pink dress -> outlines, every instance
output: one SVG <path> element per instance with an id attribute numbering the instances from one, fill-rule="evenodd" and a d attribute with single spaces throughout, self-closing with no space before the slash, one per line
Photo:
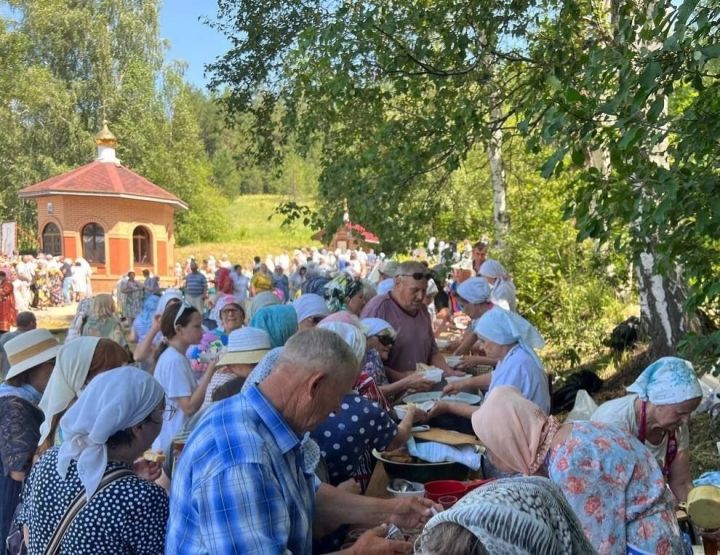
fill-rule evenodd
<path id="1" fill-rule="evenodd" d="M 574 422 L 572 431 L 567 440 L 549 452 L 546 461 L 549 478 L 559 486 L 581 522 L 586 536 L 601 554 L 625 554 L 629 545 L 644 552 L 662 555 L 670 555 L 684 552 L 671 494 L 667 488 L 661 471 L 651 453 L 634 437 L 614 427 L 594 422 Z"/>

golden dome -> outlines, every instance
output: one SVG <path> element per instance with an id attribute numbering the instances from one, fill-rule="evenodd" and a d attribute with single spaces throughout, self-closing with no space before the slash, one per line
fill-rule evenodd
<path id="1" fill-rule="evenodd" d="M 117 140 L 113 133 L 109 129 L 107 120 L 103 120 L 103 126 L 101 130 L 96 134 L 95 139 L 96 145 L 101 146 L 108 146 L 113 147 L 117 145 Z"/>

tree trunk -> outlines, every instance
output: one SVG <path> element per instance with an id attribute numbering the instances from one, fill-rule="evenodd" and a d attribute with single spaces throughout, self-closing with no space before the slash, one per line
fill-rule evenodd
<path id="1" fill-rule="evenodd" d="M 503 133 L 498 125 L 492 129 L 488 143 L 487 148 L 493 193 L 493 214 L 496 233 L 496 244 L 501 249 L 504 245 L 504 241 L 510 227 L 510 221 L 507 209 L 507 185 L 502 154 L 502 147 Z M 495 107 L 492 111 L 492 118 L 497 121 L 502 118 L 502 114 L 499 108 Z"/>
<path id="2" fill-rule="evenodd" d="M 687 295 L 681 269 L 677 266 L 669 275 L 663 276 L 656 272 L 656 258 L 653 253 L 653 244 L 649 241 L 647 250 L 641 253 L 636 264 L 640 297 L 642 326 L 651 342 L 650 350 L 653 358 L 675 354 L 679 340 L 683 337 L 687 329 L 687 321 L 684 305 Z"/>

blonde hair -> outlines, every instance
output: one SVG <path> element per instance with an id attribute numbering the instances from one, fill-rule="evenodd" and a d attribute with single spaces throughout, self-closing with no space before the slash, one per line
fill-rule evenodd
<path id="1" fill-rule="evenodd" d="M 113 298 L 110 294 L 99 294 L 94 297 L 92 306 L 91 313 L 96 319 L 105 319 L 115 317 L 115 304 Z"/>

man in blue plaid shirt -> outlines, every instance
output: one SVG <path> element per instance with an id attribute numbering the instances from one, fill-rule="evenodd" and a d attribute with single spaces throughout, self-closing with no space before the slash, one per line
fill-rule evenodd
<path id="1" fill-rule="evenodd" d="M 312 529 L 328 534 L 342 524 L 376 525 L 388 521 L 407 527 L 420 527 L 430 515 L 431 501 L 416 498 L 380 499 L 359 496 L 319 482 L 312 468 L 306 468 L 301 438 L 340 407 L 341 398 L 352 386 L 358 374 L 359 362 L 351 350 L 338 335 L 326 330 L 309 330 L 297 334 L 288 341 L 273 372 L 260 384 L 217 405 L 204 417 L 188 439 L 172 481 L 171 505 L 166 544 L 166 554 L 249 554 L 268 555 L 277 553 L 312 554 Z M 376 549 L 389 553 L 411 553 L 411 547 L 408 543 L 384 539 L 384 528 L 378 527 L 364 534 L 355 545 L 356 553 Z"/>

